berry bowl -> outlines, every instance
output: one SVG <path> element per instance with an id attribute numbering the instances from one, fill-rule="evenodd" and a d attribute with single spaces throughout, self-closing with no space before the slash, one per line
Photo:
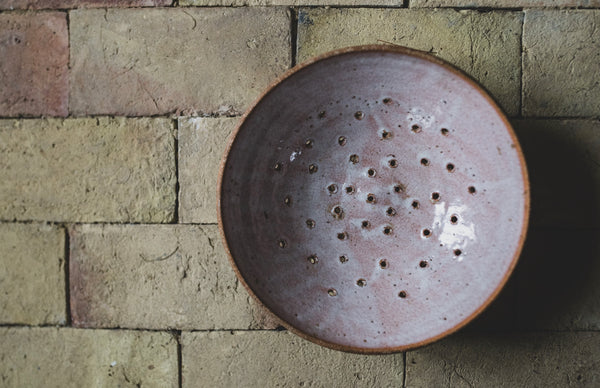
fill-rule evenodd
<path id="1" fill-rule="evenodd" d="M 524 242 L 529 214 L 529 186 L 524 159 L 516 137 L 502 110 L 476 82 L 443 61 L 425 53 L 401 47 L 376 45 L 347 48 L 327 53 L 292 69 L 275 82 L 244 115 L 230 140 L 219 171 L 218 213 L 221 235 L 235 273 L 250 293 L 292 332 L 326 347 L 358 353 L 390 353 L 419 347 L 454 332 L 476 317 L 498 294 L 514 268 Z"/>

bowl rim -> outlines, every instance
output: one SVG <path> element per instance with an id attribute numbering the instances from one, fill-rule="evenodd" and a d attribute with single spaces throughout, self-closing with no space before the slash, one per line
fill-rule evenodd
<path id="1" fill-rule="evenodd" d="M 493 302 L 504 287 L 515 268 L 522 251 L 528 229 L 530 210 L 530 186 L 525 159 L 520 144 L 512 126 L 503 110 L 484 87 L 464 72 L 447 62 L 426 52 L 398 45 L 388 44 L 372 44 L 347 47 L 326 52 L 311 58 L 289 69 L 275 79 L 247 109 L 244 114 L 240 117 L 236 127 L 229 137 L 219 165 L 217 188 L 217 209 L 218 227 L 222 242 L 229 261 L 238 279 L 254 300 L 262 308 L 287 330 L 305 339 L 317 344 L 331 349 L 360 354 L 386 354 L 403 352 L 428 345 L 454 333 L 471 322 L 478 316 Z M 398 54 L 421 59 L 436 64 L 453 73 L 476 89 L 480 94 L 495 110 L 502 121 L 512 140 L 519 159 L 524 188 L 523 195 L 524 199 L 523 220 L 519 242 L 509 266 L 502 279 L 486 301 L 476 310 L 450 329 L 421 341 L 398 346 L 371 348 L 343 345 L 325 340 L 309 334 L 289 323 L 273 312 L 254 292 L 241 273 L 231 253 L 223 225 L 222 206 L 222 189 L 226 163 L 234 144 L 248 117 L 266 96 L 284 81 L 300 71 L 313 64 L 334 57 L 349 54 L 365 52 Z"/>

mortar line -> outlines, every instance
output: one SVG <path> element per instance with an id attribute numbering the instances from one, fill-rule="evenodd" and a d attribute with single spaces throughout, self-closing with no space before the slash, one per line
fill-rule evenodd
<path id="1" fill-rule="evenodd" d="M 175 330 L 173 333 L 177 342 L 177 359 L 178 369 L 177 367 L 178 375 L 178 388 L 182 388 L 183 384 L 182 377 L 182 371 L 183 365 L 182 352 L 181 335 L 182 331 L 180 330 Z"/>
<path id="2" fill-rule="evenodd" d="M 524 51 L 524 33 L 526 13 L 524 10 L 522 13 L 521 31 L 520 38 L 521 55 L 520 78 L 520 92 L 519 113 L 522 118 L 523 114 L 524 90 L 524 62 L 525 58 Z"/>
<path id="3" fill-rule="evenodd" d="M 71 44 L 71 37 L 70 18 L 71 10 L 66 10 L 67 39 L 68 58 L 67 65 L 67 75 L 68 73 L 67 80 L 67 118 L 71 115 L 71 64 L 72 59 Z"/>
<path id="4" fill-rule="evenodd" d="M 175 176 L 176 180 L 175 185 L 175 207 L 173 217 L 173 224 L 178 224 L 180 221 L 179 215 L 180 189 L 179 163 L 179 122 L 177 118 L 173 119 L 174 135 L 174 148 Z"/>
<path id="5" fill-rule="evenodd" d="M 65 326 L 72 326 L 72 321 L 70 289 L 70 263 L 71 259 L 70 254 L 70 238 L 68 226 L 64 225 L 63 230 L 65 234 L 64 239 L 64 272 L 65 280 L 64 278 L 65 288 L 65 297 L 66 301 L 65 312 L 66 317 Z"/>
<path id="6" fill-rule="evenodd" d="M 291 68 L 297 65 L 297 51 L 298 29 L 298 19 L 299 7 L 290 7 L 290 14 L 291 24 L 290 28 L 291 50 Z"/>
<path id="7" fill-rule="evenodd" d="M 407 365 L 407 351 L 403 352 L 403 370 L 402 387 L 405 388 L 406 388 L 406 383 Z"/>

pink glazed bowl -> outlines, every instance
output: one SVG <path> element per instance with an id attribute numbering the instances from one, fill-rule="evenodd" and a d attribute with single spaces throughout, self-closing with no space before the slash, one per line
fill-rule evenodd
<path id="1" fill-rule="evenodd" d="M 499 107 L 479 85 L 454 67 L 428 54 L 406 48 L 376 45 L 346 48 L 322 55 L 288 71 L 246 112 L 230 140 L 221 165 L 218 198 L 219 227 L 234 270 L 249 292 L 291 331 L 318 344 L 340 350 L 362 353 L 385 353 L 402 351 L 428 344 L 461 328 L 486 308 L 503 287 L 517 262 L 525 237 L 529 213 L 529 186 L 524 159 L 514 131 Z"/>

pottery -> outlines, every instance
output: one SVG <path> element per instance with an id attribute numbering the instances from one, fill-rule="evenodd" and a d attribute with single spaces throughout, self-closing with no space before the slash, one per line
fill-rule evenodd
<path id="1" fill-rule="evenodd" d="M 359 46 L 331 52 L 292 69 L 275 82 L 244 115 L 231 139 L 221 165 L 218 199 L 220 229 L 235 272 L 252 295 L 280 319 L 286 328 L 305 338 L 330 348 L 363 353 L 386 353 L 416 348 L 452 333 L 473 319 L 493 300 L 507 280 L 516 263 L 524 241 L 529 211 L 529 189 L 526 167 L 517 139 L 503 112 L 480 86 L 453 66 L 425 53 L 395 46 Z"/>

